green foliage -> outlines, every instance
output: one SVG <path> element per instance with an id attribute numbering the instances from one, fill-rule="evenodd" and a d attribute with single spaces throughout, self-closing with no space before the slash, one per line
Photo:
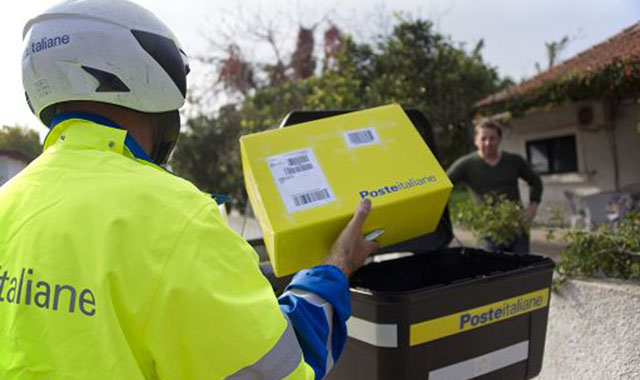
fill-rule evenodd
<path id="1" fill-rule="evenodd" d="M 240 158 L 238 154 L 240 130 L 236 126 L 241 122 L 240 115 L 232 106 L 221 108 L 217 117 L 209 117 L 202 115 L 196 118 L 190 118 L 180 137 L 170 163 L 172 170 L 191 181 L 202 190 L 207 192 L 230 195 L 232 199 L 232 206 L 241 207 L 244 203 L 244 192 Z"/>
<path id="2" fill-rule="evenodd" d="M 448 38 L 434 31 L 429 20 L 404 21 L 398 25 L 390 37 L 381 41 L 375 46 L 364 44 L 358 45 L 348 39 L 339 60 L 339 70 L 330 73 L 321 78 L 305 105 L 310 108 L 366 108 L 394 102 L 420 109 L 432 123 L 441 153 L 441 161 L 445 167 L 471 149 L 471 116 L 474 102 L 508 84 L 500 79 L 495 69 L 483 62 L 478 51 L 469 53 L 458 47 Z"/>
<path id="3" fill-rule="evenodd" d="M 32 159 L 38 156 L 42 150 L 42 146 L 40 142 L 39 134 L 34 130 L 19 126 L 3 126 L 0 130 L 0 149 L 5 149 L 18 150 L 25 154 L 28 158 Z"/>
<path id="4" fill-rule="evenodd" d="M 565 228 L 564 214 L 564 210 L 562 206 L 557 206 L 552 206 L 549 210 L 549 216 L 545 222 L 543 223 L 546 228 L 546 239 L 550 241 L 555 240 L 557 235 L 557 230 Z"/>
<path id="5" fill-rule="evenodd" d="M 616 228 L 605 224 L 594 231 L 576 230 L 569 230 L 563 233 L 560 239 L 569 244 L 562 252 L 562 258 L 560 263 L 556 268 L 556 286 L 568 279 L 580 276 L 591 277 L 607 277 L 640 281 L 640 212 L 633 212 L 624 217 Z"/>
<path id="6" fill-rule="evenodd" d="M 481 202 L 474 202 L 471 198 L 459 203 L 455 209 L 452 209 L 452 218 L 454 222 L 470 232 L 478 239 L 486 238 L 492 240 L 497 245 L 507 245 L 530 229 L 530 222 L 524 215 L 524 211 L 520 203 L 507 200 L 505 196 L 502 194 L 498 196 L 485 196 Z"/>
<path id="7" fill-rule="evenodd" d="M 433 126 L 441 155 L 441 163 L 446 166 L 471 149 L 470 119 L 473 103 L 510 83 L 500 79 L 495 69 L 483 62 L 480 53 L 481 43 L 470 53 L 454 45 L 450 39 L 434 31 L 429 20 L 400 21 L 391 35 L 375 43 L 357 43 L 347 37 L 342 40 L 340 50 L 335 57 L 337 63 L 331 68 L 301 80 L 290 79 L 260 84 L 238 102 L 224 107 L 233 109 L 232 118 L 225 111 L 216 116 L 199 116 L 189 121 L 189 129 L 179 141 L 172 165 L 177 173 L 194 180 L 198 185 L 205 184 L 212 191 L 225 191 L 239 197 L 236 204 L 241 205 L 243 201 L 243 185 L 237 140 L 238 136 L 276 127 L 288 112 L 298 109 L 362 109 L 395 102 L 407 107 L 415 107 L 424 112 Z M 211 127 L 219 132 L 204 130 Z M 213 169 L 221 165 L 225 170 Z M 214 153 L 219 148 L 224 154 Z M 220 131 L 230 127 L 233 131 Z M 190 152 L 202 148 L 203 152 Z M 229 177 L 218 177 L 226 173 Z"/>
<path id="8" fill-rule="evenodd" d="M 565 50 L 568 45 L 570 41 L 569 36 L 564 36 L 561 40 L 557 41 L 545 42 L 546 53 L 547 57 L 547 67 L 543 70 L 540 64 L 536 62 L 535 66 L 538 73 L 540 73 L 545 70 L 547 70 L 554 66 L 559 59 L 561 53 Z"/>
<path id="9" fill-rule="evenodd" d="M 468 189 L 463 185 L 465 184 L 461 184 L 455 186 L 449 198 L 449 205 L 450 213 L 453 215 L 457 214 L 461 207 L 465 207 L 468 202 L 472 200 L 471 195 Z"/>

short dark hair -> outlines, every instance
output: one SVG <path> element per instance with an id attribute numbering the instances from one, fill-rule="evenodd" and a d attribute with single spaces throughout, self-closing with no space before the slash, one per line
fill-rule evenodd
<path id="1" fill-rule="evenodd" d="M 502 127 L 497 122 L 489 120 L 485 120 L 476 124 L 474 130 L 474 135 L 478 135 L 477 134 L 481 128 L 486 128 L 495 130 L 500 138 L 502 138 Z"/>

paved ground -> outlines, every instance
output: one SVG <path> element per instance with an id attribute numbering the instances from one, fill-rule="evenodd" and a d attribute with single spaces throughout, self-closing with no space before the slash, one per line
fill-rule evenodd
<path id="1" fill-rule="evenodd" d="M 531 253 L 539 255 L 551 257 L 555 261 L 559 260 L 561 251 L 564 245 L 558 242 L 548 241 L 546 237 L 546 230 L 542 228 L 534 228 L 531 232 Z M 229 223 L 233 229 L 242 235 L 246 239 L 251 239 L 261 237 L 261 233 L 259 223 L 254 219 L 246 219 L 238 213 L 234 211 L 228 217 Z M 467 231 L 456 228 L 454 228 L 454 235 L 458 238 L 452 242 L 451 246 L 459 246 L 461 244 L 465 246 L 476 246 L 476 239 Z"/>

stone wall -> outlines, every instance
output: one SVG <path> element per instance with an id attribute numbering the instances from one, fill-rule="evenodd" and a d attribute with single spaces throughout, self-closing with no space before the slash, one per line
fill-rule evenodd
<path id="1" fill-rule="evenodd" d="M 542 372 L 535 380 L 623 380 L 640 379 L 640 283 L 611 280 L 572 280 L 562 285 L 559 291 L 552 295 Z"/>

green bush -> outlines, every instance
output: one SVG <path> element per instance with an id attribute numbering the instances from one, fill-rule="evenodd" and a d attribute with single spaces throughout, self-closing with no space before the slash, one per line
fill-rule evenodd
<path id="1" fill-rule="evenodd" d="M 460 184 L 455 186 L 449 198 L 448 204 L 451 214 L 455 214 L 458 210 L 462 204 L 464 204 L 471 199 L 471 195 L 468 189 L 463 185 L 465 184 Z"/>
<path id="2" fill-rule="evenodd" d="M 640 212 L 633 212 L 624 217 L 616 227 L 606 225 L 600 226 L 596 231 L 576 230 L 569 230 L 562 233 L 559 239 L 569 244 L 562 252 L 561 262 L 556 268 L 556 284 L 559 284 L 570 278 L 582 276 L 587 277 L 606 277 L 640 281 Z"/>
<path id="3" fill-rule="evenodd" d="M 463 228 L 471 232 L 476 239 L 489 239 L 498 245 L 507 245 L 530 229 L 530 222 L 524 215 L 524 211 L 522 205 L 518 202 L 510 201 L 503 195 L 498 196 L 487 196 L 482 199 L 482 202 L 474 202 L 471 198 L 455 203 L 455 209 L 452 205 L 452 218 L 454 222 Z"/>

